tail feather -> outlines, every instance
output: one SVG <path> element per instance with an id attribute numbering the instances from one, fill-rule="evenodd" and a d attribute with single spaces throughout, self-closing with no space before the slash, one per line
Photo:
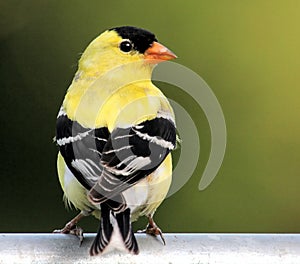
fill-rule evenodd
<path id="1" fill-rule="evenodd" d="M 120 232 L 124 242 L 125 247 L 129 250 L 130 253 L 137 254 L 139 253 L 138 245 L 132 229 L 130 218 L 130 210 L 128 207 L 126 210 L 120 213 L 116 214 L 116 218 Z"/>
<path id="2" fill-rule="evenodd" d="M 93 256 L 102 253 L 109 243 L 110 242 L 113 230 L 113 227 L 110 221 L 110 215 L 111 209 L 104 203 L 105 204 L 101 204 L 101 216 L 100 225 L 95 239 L 90 249 L 90 255 Z"/>
<path id="3" fill-rule="evenodd" d="M 100 254 L 105 250 L 111 241 L 112 236 L 114 236 L 114 229 L 119 229 L 125 248 L 132 254 L 138 254 L 139 252 L 138 245 L 132 229 L 130 218 L 130 209 L 128 208 L 120 213 L 116 213 L 111 210 L 110 204 L 105 202 L 106 203 L 101 204 L 101 214 L 100 225 L 95 239 L 90 249 L 90 255 L 93 256 Z M 115 217 L 114 224 L 111 223 L 112 220 L 111 217 Z"/>

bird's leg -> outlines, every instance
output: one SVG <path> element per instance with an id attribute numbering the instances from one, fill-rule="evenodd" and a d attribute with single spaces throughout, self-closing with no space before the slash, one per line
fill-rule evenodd
<path id="1" fill-rule="evenodd" d="M 164 245 L 166 245 L 165 238 L 164 240 L 163 234 L 161 230 L 156 224 L 153 219 L 153 217 L 149 215 L 148 218 L 149 223 L 148 224 L 146 228 L 146 229 L 138 231 L 140 233 L 145 233 L 156 237 L 158 235 L 160 236 L 162 241 Z"/>
<path id="2" fill-rule="evenodd" d="M 81 212 L 70 221 L 66 224 L 64 228 L 60 229 L 57 229 L 52 232 L 54 233 L 56 233 L 69 234 L 75 235 L 79 238 L 80 242 L 80 246 L 82 244 L 83 238 L 83 229 L 80 227 L 76 225 L 85 215 Z"/>

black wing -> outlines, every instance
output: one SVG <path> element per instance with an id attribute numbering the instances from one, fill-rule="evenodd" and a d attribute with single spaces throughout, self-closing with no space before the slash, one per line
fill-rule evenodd
<path id="1" fill-rule="evenodd" d="M 176 143 L 176 131 L 175 124 L 171 120 L 160 117 L 149 121 L 145 121 L 135 126 L 128 128 L 118 128 L 113 131 L 104 147 L 102 152 L 101 163 L 103 167 L 103 171 L 97 182 L 90 192 L 89 197 L 95 203 L 102 203 L 107 200 L 113 199 L 114 201 L 124 191 L 156 170 L 164 160 L 171 150 L 175 149 Z"/>
<path id="2" fill-rule="evenodd" d="M 56 128 L 56 141 L 59 147 L 59 149 L 68 167 L 77 179 L 85 188 L 89 190 L 94 186 L 102 172 L 103 168 L 100 162 L 103 149 L 106 144 L 110 134 L 107 128 L 90 129 L 82 127 L 78 122 L 70 120 L 63 110 L 61 109 L 60 113 L 57 119 Z"/>

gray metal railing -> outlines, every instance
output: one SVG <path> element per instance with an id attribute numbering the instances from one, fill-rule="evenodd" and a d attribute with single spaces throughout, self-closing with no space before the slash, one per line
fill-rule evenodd
<path id="1" fill-rule="evenodd" d="M 214 234 L 164 234 L 167 245 L 163 246 L 160 240 L 154 238 L 143 234 L 136 235 L 140 250 L 140 255 L 132 255 L 118 251 L 114 251 L 95 257 L 90 257 L 88 253 L 89 248 L 96 234 L 85 234 L 85 238 L 83 243 L 79 248 L 79 241 L 76 237 L 71 235 L 51 234 L 40 234 L 42 233 L 28 234 L 1 233 L 0 236 L 0 263 L 100 263 L 204 263 L 257 264 L 261 263 L 282 264 L 291 263 L 300 264 L 300 235 L 296 234 L 222 234 L 218 233 Z"/>

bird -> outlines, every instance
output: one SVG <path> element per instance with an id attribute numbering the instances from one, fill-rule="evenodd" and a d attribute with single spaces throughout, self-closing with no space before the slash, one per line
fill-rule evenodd
<path id="1" fill-rule="evenodd" d="M 143 232 L 155 236 L 160 236 L 165 245 L 165 241 L 162 232 L 153 219 L 155 211 L 165 198 L 171 185 L 172 175 L 172 160 L 171 153 L 176 147 L 177 138 L 176 131 L 175 114 L 169 101 L 159 88 L 152 83 L 151 78 L 154 67 L 159 63 L 177 58 L 175 54 L 159 42 L 154 34 L 147 30 L 132 26 L 120 26 L 106 30 L 92 41 L 81 55 L 77 70 L 64 98 L 57 116 L 55 141 L 58 147 L 57 166 L 58 178 L 63 191 L 66 204 L 80 210 L 79 214 L 66 224 L 64 228 L 53 231 L 57 233 L 66 233 L 77 234 L 82 241 L 82 229 L 76 225 L 85 216 L 93 215 L 99 219 L 99 227 L 89 252 L 92 256 L 104 253 L 115 245 L 132 254 L 139 254 L 139 248 L 131 224 L 141 216 L 148 217 L 148 225 Z"/>

